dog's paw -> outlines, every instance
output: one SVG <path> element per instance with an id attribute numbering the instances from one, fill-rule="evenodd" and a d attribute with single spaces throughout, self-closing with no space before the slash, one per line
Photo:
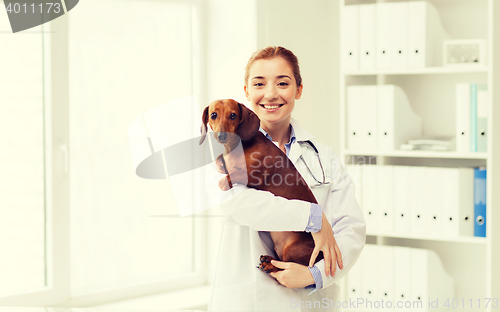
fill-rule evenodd
<path id="1" fill-rule="evenodd" d="M 275 260 L 273 257 L 265 255 L 266 256 L 262 255 L 260 257 L 260 262 L 261 262 L 257 268 L 266 273 L 277 272 L 281 270 L 275 267 L 275 266 L 271 264 L 271 260 Z"/>
<path id="2" fill-rule="evenodd" d="M 276 260 L 276 259 L 270 256 L 266 255 L 261 255 L 260 258 L 260 262 L 263 263 L 271 263 L 271 260 Z"/>

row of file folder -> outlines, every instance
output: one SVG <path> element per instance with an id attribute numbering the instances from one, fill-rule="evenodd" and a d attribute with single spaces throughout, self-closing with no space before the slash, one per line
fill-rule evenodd
<path id="1" fill-rule="evenodd" d="M 413 139 L 421 136 L 422 130 L 422 119 L 413 110 L 405 93 L 399 86 L 393 85 L 354 85 L 347 87 L 347 100 L 346 104 L 347 118 L 347 139 L 347 148 L 351 150 L 376 150 L 389 151 L 398 149 L 401 144 L 406 143 L 409 139 Z"/>
<path id="2" fill-rule="evenodd" d="M 347 275 L 347 297 L 349 302 L 360 303 L 351 306 L 354 310 L 361 311 L 440 311 L 431 303 L 437 300 L 441 303 L 439 307 L 443 308 L 442 303 L 447 299 L 454 297 L 454 279 L 447 274 L 437 253 L 431 250 L 405 247 L 374 245 L 366 244 L 358 260 Z M 384 305 L 380 305 L 383 299 Z"/>
<path id="3" fill-rule="evenodd" d="M 488 105 L 488 92 L 486 84 L 477 84 L 461 83 L 456 85 L 456 148 L 457 152 L 487 152 Z"/>
<path id="4" fill-rule="evenodd" d="M 411 1 L 409 2 L 394 2 L 352 5 L 345 6 L 342 20 L 344 41 L 343 62 L 346 70 L 368 70 L 378 68 L 417 68 L 442 64 L 442 45 L 444 40 L 450 37 L 442 27 L 437 9 L 431 3 L 424 1 Z"/>
<path id="5" fill-rule="evenodd" d="M 356 198 L 363 211 L 367 226 L 367 234 L 412 235 L 423 235 L 431 237 L 445 237 L 454 238 L 462 236 L 470 237 L 474 236 L 485 237 L 486 233 L 486 168 L 450 168 L 436 167 L 360 165 L 350 164 L 346 166 L 355 186 L 355 192 Z"/>

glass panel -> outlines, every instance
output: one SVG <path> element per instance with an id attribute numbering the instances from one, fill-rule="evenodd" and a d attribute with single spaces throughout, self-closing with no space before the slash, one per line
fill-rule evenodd
<path id="1" fill-rule="evenodd" d="M 41 288 L 46 285 L 45 267 L 45 227 L 44 140 L 42 38 L 41 25 L 24 32 L 13 34 L 6 14 L 0 14 L 0 156 L 0 297 Z"/>
<path id="2" fill-rule="evenodd" d="M 128 138 L 128 127 L 133 120 L 147 111 L 171 100 L 193 94 L 191 6 L 173 2 L 134 0 L 119 2 L 112 0 L 82 0 L 69 20 L 70 141 L 71 247 L 71 286 L 73 295 L 182 276 L 193 271 L 193 218 L 148 218 L 148 214 L 160 208 L 167 214 L 178 213 L 171 187 L 167 180 L 144 180 L 137 176 L 131 159 Z M 183 116 L 171 116 L 177 120 Z"/>

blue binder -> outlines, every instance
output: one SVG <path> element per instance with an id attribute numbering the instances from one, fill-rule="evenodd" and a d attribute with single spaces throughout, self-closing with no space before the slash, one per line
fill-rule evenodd
<path id="1" fill-rule="evenodd" d="M 486 168 L 475 168 L 474 171 L 474 216 L 475 220 L 474 227 L 474 236 L 479 237 L 486 237 Z"/>

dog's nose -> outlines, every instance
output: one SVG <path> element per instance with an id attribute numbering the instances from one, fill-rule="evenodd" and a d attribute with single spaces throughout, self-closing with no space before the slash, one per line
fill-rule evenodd
<path id="1" fill-rule="evenodd" d="M 222 142 L 226 141 L 226 140 L 228 136 L 226 132 L 220 132 L 218 136 L 219 141 L 223 141 Z"/>

